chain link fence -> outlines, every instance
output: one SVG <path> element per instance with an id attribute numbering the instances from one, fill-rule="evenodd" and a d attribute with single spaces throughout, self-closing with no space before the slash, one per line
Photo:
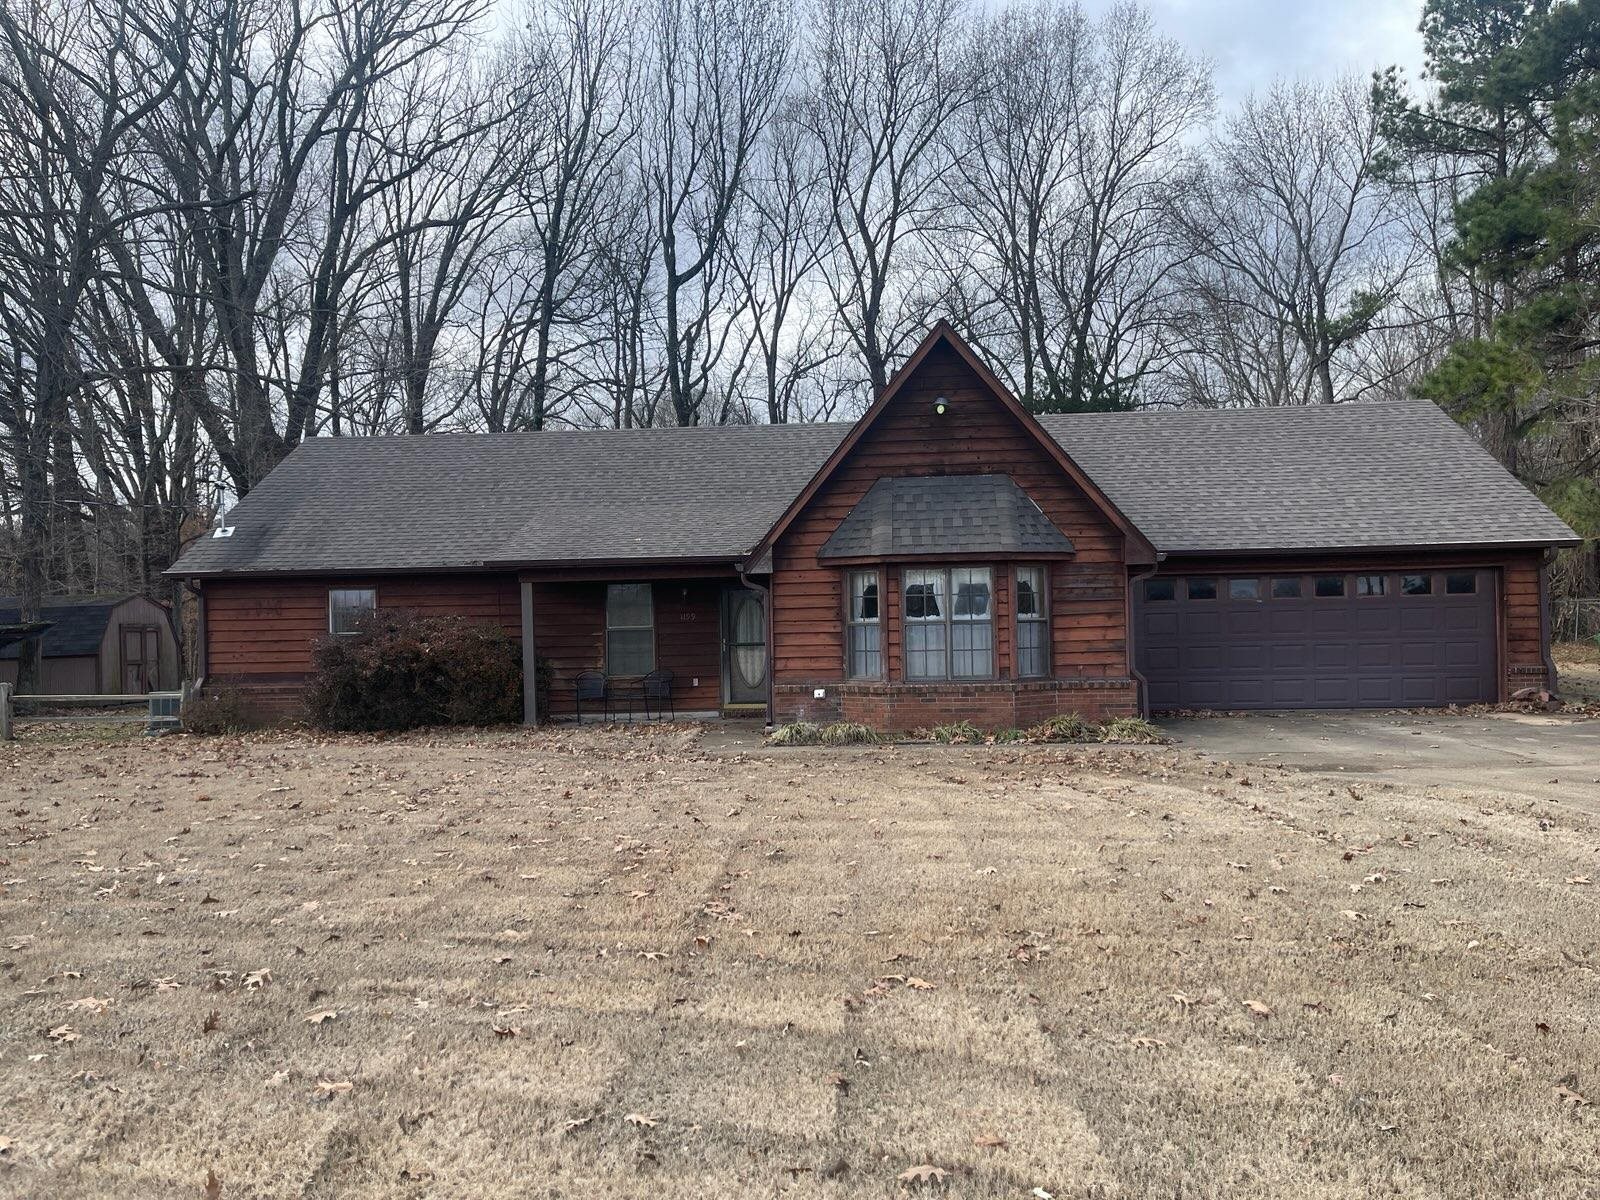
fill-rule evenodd
<path id="1" fill-rule="evenodd" d="M 1552 613 L 1552 641 L 1559 643 L 1586 643 L 1600 646 L 1600 597 L 1589 598 L 1561 599 L 1554 601 Z"/>

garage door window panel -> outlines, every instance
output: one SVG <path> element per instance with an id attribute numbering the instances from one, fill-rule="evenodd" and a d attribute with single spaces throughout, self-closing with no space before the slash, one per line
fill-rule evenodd
<path id="1" fill-rule="evenodd" d="M 1432 594 L 1433 588 L 1432 576 L 1425 574 L 1418 575 L 1401 575 L 1401 593 L 1408 596 L 1427 595 Z"/>
<path id="2" fill-rule="evenodd" d="M 1446 575 L 1446 593 L 1450 595 L 1464 595 L 1475 594 L 1477 590 L 1477 578 L 1475 573 L 1451 573 Z"/>
<path id="3" fill-rule="evenodd" d="M 1357 575 L 1356 580 L 1356 593 L 1358 597 L 1378 597 L 1386 594 L 1387 578 L 1382 575 Z"/>
<path id="4" fill-rule="evenodd" d="M 1302 594 L 1302 580 L 1298 577 L 1279 577 L 1272 580 L 1272 598 L 1277 599 L 1299 599 Z"/>
<path id="5" fill-rule="evenodd" d="M 1216 600 L 1218 592 L 1216 579 L 1208 577 L 1189 577 L 1186 582 L 1186 598 L 1191 601 L 1202 600 Z"/>
<path id="6" fill-rule="evenodd" d="M 1340 598 L 1346 595 L 1346 582 L 1344 576 L 1317 576 L 1314 582 L 1314 595 L 1318 598 Z"/>
<path id="7" fill-rule="evenodd" d="M 1228 594 L 1230 600 L 1239 601 L 1259 601 L 1261 597 L 1260 580 L 1255 578 L 1233 578 L 1228 581 Z"/>

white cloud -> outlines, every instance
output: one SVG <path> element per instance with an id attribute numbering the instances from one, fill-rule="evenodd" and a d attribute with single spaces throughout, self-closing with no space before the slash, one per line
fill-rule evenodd
<path id="1" fill-rule="evenodd" d="M 1220 99 L 1227 104 L 1279 77 L 1327 78 L 1350 72 L 1362 74 L 1397 63 L 1415 79 L 1422 68 L 1422 45 L 1417 28 L 1421 15 L 1421 0 L 1308 0 L 1302 3 L 1286 3 L 1281 0 L 1145 0 L 1160 29 L 1194 51 L 1205 55 L 1217 63 L 1216 82 Z M 1090 12 L 1104 11 L 1113 0 L 1084 0 Z"/>

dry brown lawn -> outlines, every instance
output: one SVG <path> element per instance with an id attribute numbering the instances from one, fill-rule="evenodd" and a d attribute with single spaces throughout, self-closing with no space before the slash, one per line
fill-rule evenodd
<path id="1" fill-rule="evenodd" d="M 428 735 L 385 741 L 309 737 L 69 739 L 35 729 L 0 753 L 4 822 L 0 875 L 0 1193 L 30 1198 L 149 1197 L 238 1197 L 712 1197 L 898 1195 L 1108 1197 L 1592 1197 L 1600 1193 L 1600 1103 L 1600 990 L 1600 820 L 1561 805 L 1226 767 L 1181 750 L 923 749 L 770 752 L 689 730 Z M 926 1185 L 897 1178 L 919 1165 L 946 1173 Z"/>
<path id="2" fill-rule="evenodd" d="M 1565 698 L 1584 704 L 1600 704 L 1600 646 L 1590 643 L 1564 643 L 1553 646 L 1553 657 L 1557 667 L 1561 692 Z"/>

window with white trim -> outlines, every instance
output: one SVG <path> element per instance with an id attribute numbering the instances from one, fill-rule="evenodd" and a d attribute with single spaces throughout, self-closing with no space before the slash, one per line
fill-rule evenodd
<path id="1" fill-rule="evenodd" d="M 1016 631 L 1016 655 L 1015 672 L 1018 677 L 1043 677 L 1048 673 L 1049 651 L 1046 570 L 1043 566 L 1023 566 L 1016 569 L 1015 597 Z"/>
<path id="2" fill-rule="evenodd" d="M 328 596 L 328 631 L 334 635 L 349 635 L 359 632 L 361 621 L 376 610 L 376 589 L 346 589 L 330 589 Z"/>
<path id="3" fill-rule="evenodd" d="M 992 572 L 987 568 L 957 567 L 907 570 L 904 577 L 904 633 L 906 677 L 911 680 L 985 678 L 993 676 Z"/>
<path id="4" fill-rule="evenodd" d="M 655 668 L 652 587 L 650 583 L 616 583 L 607 585 L 606 604 L 606 674 L 613 676 L 643 676 Z"/>
<path id="5" fill-rule="evenodd" d="M 882 644 L 881 587 L 878 571 L 849 571 L 848 578 L 847 644 L 847 667 L 849 676 L 855 678 L 876 678 L 882 676 Z"/>

